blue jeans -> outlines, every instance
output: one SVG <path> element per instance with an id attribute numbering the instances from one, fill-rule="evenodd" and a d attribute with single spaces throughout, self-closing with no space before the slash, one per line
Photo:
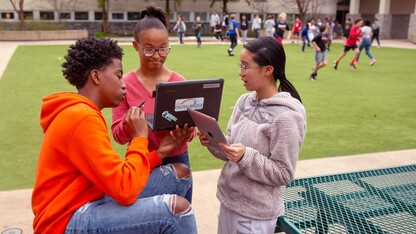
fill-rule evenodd
<path id="1" fill-rule="evenodd" d="M 184 32 L 178 32 L 179 36 L 180 45 L 181 44 L 183 44 L 183 40 Z"/>
<path id="2" fill-rule="evenodd" d="M 371 59 L 373 59 L 373 57 L 370 52 L 371 42 L 370 38 L 363 38 L 362 42 L 361 43 L 359 48 L 360 52 L 357 57 L 356 61 L 359 61 L 360 53 L 361 55 L 361 51 L 364 47 L 367 56 Z"/>
<path id="3" fill-rule="evenodd" d="M 197 45 L 198 43 L 199 47 L 202 43 L 201 36 L 201 32 L 196 32 Z"/>
<path id="4" fill-rule="evenodd" d="M 192 167 L 190 165 L 188 151 L 185 152 L 179 155 L 171 157 L 167 157 L 162 160 L 162 165 L 177 163 L 182 163 L 186 165 L 190 168 Z M 193 189 L 192 182 L 191 180 L 191 185 L 184 197 L 191 203 L 192 203 L 192 199 Z"/>
<path id="5" fill-rule="evenodd" d="M 87 203 L 75 211 L 68 224 L 65 233 L 98 233 L 102 232 L 113 233 L 173 233 L 177 234 L 186 233 L 197 233 L 196 223 L 193 209 L 189 212 L 185 214 L 173 214 L 171 210 L 170 199 L 174 198 L 172 194 L 176 194 L 180 196 L 184 196 L 191 185 L 191 178 L 178 179 L 174 174 L 174 167 L 171 165 L 162 165 L 152 171 L 147 184 L 134 204 L 127 206 L 122 206 L 106 195 L 100 199 Z"/>

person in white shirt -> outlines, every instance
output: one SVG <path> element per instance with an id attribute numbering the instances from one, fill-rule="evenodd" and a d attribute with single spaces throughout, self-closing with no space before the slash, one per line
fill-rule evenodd
<path id="1" fill-rule="evenodd" d="M 268 14 L 267 19 L 264 24 L 265 34 L 267 36 L 273 36 L 273 31 L 275 24 L 274 16 L 273 15 L 269 15 Z"/>
<path id="2" fill-rule="evenodd" d="M 259 38 L 260 34 L 261 24 L 261 19 L 259 15 L 256 15 L 256 16 L 252 23 L 252 29 L 255 33 L 255 37 L 258 38 Z"/>
<path id="3" fill-rule="evenodd" d="M 358 63 L 361 52 L 364 47 L 365 50 L 366 55 L 370 58 L 370 64 L 371 66 L 375 64 L 376 60 L 372 55 L 370 52 L 371 42 L 372 33 L 371 22 L 369 21 L 365 21 L 364 24 L 365 25 L 361 28 L 362 32 L 362 40 L 360 45 L 359 48 L 360 53 L 358 55 L 356 61 Z"/>
<path id="4" fill-rule="evenodd" d="M 211 32 L 214 32 L 215 27 L 217 23 L 220 19 L 220 18 L 216 11 L 214 10 L 210 17 L 210 22 Z"/>

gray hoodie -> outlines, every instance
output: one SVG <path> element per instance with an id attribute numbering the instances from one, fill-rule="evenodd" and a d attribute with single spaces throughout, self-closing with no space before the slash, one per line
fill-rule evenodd
<path id="1" fill-rule="evenodd" d="M 302 104 L 286 92 L 280 92 L 270 98 L 258 101 L 255 92 L 242 95 L 238 100 L 228 124 L 226 137 L 230 144 L 237 143 L 243 144 L 246 148 L 245 154 L 239 162 L 227 161 L 222 170 L 218 181 L 217 192 L 217 197 L 222 204 L 229 209 L 241 215 L 255 219 L 273 219 L 284 214 L 283 190 L 293 180 L 299 152 L 306 133 L 306 113 Z M 212 154 L 219 159 L 227 160 L 221 152 L 209 148 Z"/>

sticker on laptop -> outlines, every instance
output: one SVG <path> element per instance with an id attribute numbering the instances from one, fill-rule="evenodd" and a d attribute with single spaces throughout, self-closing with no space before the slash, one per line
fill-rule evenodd
<path id="1" fill-rule="evenodd" d="M 213 83 L 209 84 L 204 84 L 203 87 L 204 89 L 215 88 L 219 88 L 221 84 L 222 83 Z"/>
<path id="2" fill-rule="evenodd" d="M 177 120 L 177 118 L 173 115 L 168 112 L 170 111 L 165 111 L 162 113 L 162 117 L 164 118 L 170 122 L 172 121 L 176 122 Z"/>
<path id="3" fill-rule="evenodd" d="M 181 112 L 189 110 L 187 109 L 199 110 L 203 109 L 204 105 L 204 98 L 202 97 L 198 97 L 194 98 L 180 99 L 175 100 L 175 112 Z"/>

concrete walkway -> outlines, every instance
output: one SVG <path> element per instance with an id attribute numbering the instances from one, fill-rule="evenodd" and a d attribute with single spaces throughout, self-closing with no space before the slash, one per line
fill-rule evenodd
<path id="1" fill-rule="evenodd" d="M 416 149 L 407 150 L 347 156 L 308 160 L 302 160 L 298 162 L 295 178 L 339 173 L 408 165 L 416 163 Z M 197 219 L 198 231 L 201 234 L 209 234 L 216 233 L 217 220 L 217 216 L 219 208 L 219 203 L 215 196 L 216 192 L 216 185 L 220 170 L 211 170 L 207 171 L 193 172 L 194 184 L 194 190 L 193 205 Z M 31 195 L 32 189 L 23 189 L 25 190 L 4 191 L 0 193 L 0 233 L 10 228 L 17 228 L 23 230 L 23 233 L 33 233 L 32 226 L 33 214 L 31 210 Z M 59 41 L 57 42 L 0 42 L 0 79 L 7 66 L 10 59 L 18 45 L 57 44 L 70 44 L 74 41 Z M 402 40 L 382 40 L 382 47 L 392 47 L 416 49 L 416 45 Z M 185 42 L 194 43 L 192 38 L 188 38 Z M 123 43 L 129 43 L 128 39 L 120 40 Z M 176 38 L 172 38 L 172 41 L 176 42 Z"/>
<path id="2" fill-rule="evenodd" d="M 356 171 L 408 165 L 416 164 L 416 149 L 412 150 L 408 150 L 348 156 L 344 156 L 309 160 L 302 160 L 298 162 L 295 178 L 298 178 Z M 209 234 L 216 233 L 217 220 L 217 216 L 219 208 L 219 203 L 216 197 L 216 185 L 220 170 L 213 170 L 194 172 L 193 177 L 194 181 L 193 204 L 197 221 L 198 233 L 203 234 Z M 22 229 L 24 233 L 32 233 L 32 225 L 33 215 L 30 202 L 32 189 L 27 189 L 23 190 L 17 190 L 0 192 L 0 232 L 10 228 L 18 228 Z"/>

